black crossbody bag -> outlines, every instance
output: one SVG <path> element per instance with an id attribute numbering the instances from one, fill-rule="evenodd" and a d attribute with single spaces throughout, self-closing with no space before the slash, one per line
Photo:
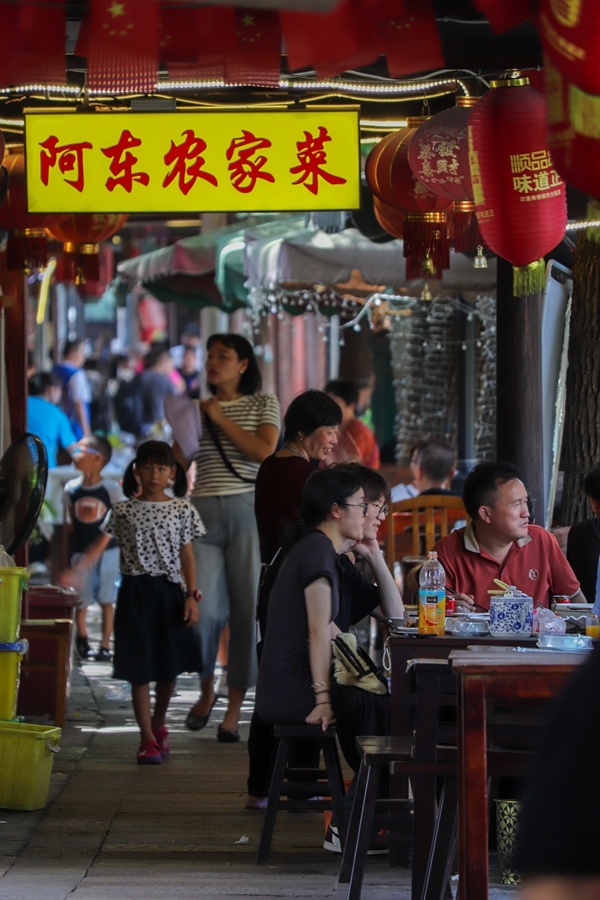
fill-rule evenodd
<path id="1" fill-rule="evenodd" d="M 255 485 L 256 479 L 247 478 L 241 475 L 226 456 L 219 438 L 214 424 L 207 414 L 204 416 L 207 430 L 218 451 L 221 458 L 228 471 L 242 482 Z"/>

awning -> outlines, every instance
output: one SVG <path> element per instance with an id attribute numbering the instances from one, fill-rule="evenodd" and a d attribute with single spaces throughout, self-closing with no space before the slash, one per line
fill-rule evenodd
<path id="1" fill-rule="evenodd" d="M 310 284 L 337 285 L 349 282 L 354 270 L 358 270 L 367 284 L 385 285 L 395 290 L 408 288 L 420 293 L 425 279 L 406 280 L 402 241 L 396 240 L 383 244 L 375 244 L 354 229 L 347 229 L 337 234 L 327 234 L 321 231 L 299 231 L 292 235 L 246 241 L 245 268 L 249 285 L 268 290 L 276 290 L 287 284 Z M 451 268 L 443 272 L 442 280 L 436 283 L 438 290 L 459 293 L 465 291 L 495 292 L 496 284 L 496 257 L 488 260 L 488 269 L 474 269 L 472 259 L 462 254 L 451 251 Z"/>

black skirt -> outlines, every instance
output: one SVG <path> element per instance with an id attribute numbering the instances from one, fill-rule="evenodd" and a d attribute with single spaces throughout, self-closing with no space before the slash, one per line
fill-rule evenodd
<path id="1" fill-rule="evenodd" d="M 114 678 L 127 681 L 134 685 L 155 682 L 170 682 L 183 672 L 202 672 L 202 663 L 200 649 L 193 628 L 187 627 L 183 620 L 185 600 L 180 586 L 170 581 L 164 576 L 123 576 L 117 599 L 114 628 L 115 647 L 113 673 Z"/>

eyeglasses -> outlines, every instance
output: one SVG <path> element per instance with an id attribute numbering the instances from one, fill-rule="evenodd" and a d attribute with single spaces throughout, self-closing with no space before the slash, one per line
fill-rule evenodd
<path id="1" fill-rule="evenodd" d="M 80 446 L 75 448 L 72 452 L 72 456 L 81 453 L 85 453 L 93 455 L 102 455 L 96 450 L 84 446 Z"/>
<path id="2" fill-rule="evenodd" d="M 347 503 L 341 504 L 341 505 L 345 507 L 352 507 L 361 508 L 363 511 L 363 516 L 366 516 L 368 509 L 368 502 L 364 502 L 366 503 L 356 504 Z"/>
<path id="3" fill-rule="evenodd" d="M 389 510 L 389 506 L 385 503 L 380 506 L 372 501 L 368 501 L 370 505 L 374 506 L 377 510 L 377 515 L 379 516 L 383 515 L 387 516 Z"/>

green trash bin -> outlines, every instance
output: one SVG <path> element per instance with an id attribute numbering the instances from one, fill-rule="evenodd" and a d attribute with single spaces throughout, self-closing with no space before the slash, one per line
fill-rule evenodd
<path id="1" fill-rule="evenodd" d="M 21 605 L 22 591 L 27 589 L 29 574 L 28 569 L 23 567 L 0 567 L 0 643 L 8 643 L 16 641 L 19 635 L 19 626 L 21 618 Z"/>
<path id="2" fill-rule="evenodd" d="M 512 867 L 512 857 L 514 852 L 521 805 L 520 801 L 508 800 L 496 800 L 497 853 L 499 870 L 499 881 L 503 884 L 520 884 L 523 877 Z"/>

